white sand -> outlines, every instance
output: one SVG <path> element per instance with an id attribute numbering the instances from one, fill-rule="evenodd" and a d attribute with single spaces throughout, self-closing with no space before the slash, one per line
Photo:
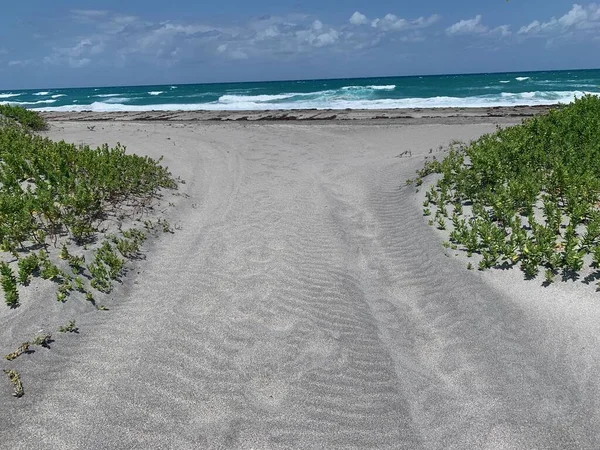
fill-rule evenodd
<path id="1" fill-rule="evenodd" d="M 544 290 L 538 281 L 525 282 L 518 271 L 466 271 L 466 257 L 445 256 L 440 233 L 427 225 L 414 187 L 404 185 L 430 151 L 455 139 L 468 140 L 495 129 L 489 118 L 488 123 L 451 125 L 404 125 L 377 122 L 277 123 L 53 122 L 50 137 L 94 144 L 123 142 L 130 151 L 164 157 L 172 172 L 187 181 L 180 189 L 191 198 L 180 198 L 170 221 L 181 229 L 158 240 L 128 280 L 109 300 L 110 311 L 99 312 L 73 301 L 61 306 L 52 298 L 28 298 L 20 309 L 0 311 L 0 349 L 6 353 L 41 327 L 50 329 L 76 316 L 80 335 L 58 336 L 51 348 L 0 365 L 20 370 L 27 395 L 20 399 L 11 398 L 9 381 L 0 383 L 0 448 L 23 449 L 123 448 L 339 449 L 551 449 L 600 448 L 600 341 L 600 294 L 580 283 L 563 283 Z M 408 149 L 412 157 L 396 157 Z"/>

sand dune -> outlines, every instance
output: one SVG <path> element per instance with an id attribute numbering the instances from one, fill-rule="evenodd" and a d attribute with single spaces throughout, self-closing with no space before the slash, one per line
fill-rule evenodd
<path id="1" fill-rule="evenodd" d="M 92 132 L 84 122 L 55 121 L 49 134 L 54 138 L 93 144 L 122 142 L 132 151 L 156 157 L 162 155 L 174 174 L 187 180 L 171 221 L 179 230 L 153 244 L 138 269 L 112 296 L 107 312 L 90 311 L 83 305 L 41 299 L 26 301 L 17 313 L 0 313 L 0 350 L 6 350 L 34 329 L 56 327 L 66 317 L 77 313 L 79 336 L 59 337 L 50 350 L 22 357 L 20 369 L 27 395 L 12 399 L 8 382 L 0 384 L 0 448 L 78 448 L 385 449 L 567 449 L 600 447 L 598 360 L 600 304 L 593 288 L 572 282 L 545 289 L 536 282 L 524 282 L 520 273 L 466 271 L 466 257 L 445 254 L 439 232 L 427 226 L 415 188 L 404 185 L 430 151 L 455 139 L 469 140 L 496 129 L 493 122 L 470 124 L 403 125 L 395 122 L 257 123 L 94 122 Z"/>

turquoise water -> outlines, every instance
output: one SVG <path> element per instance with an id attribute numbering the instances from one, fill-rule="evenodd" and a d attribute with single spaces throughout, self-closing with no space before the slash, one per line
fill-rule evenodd
<path id="1" fill-rule="evenodd" d="M 79 111 L 212 110 L 302 109 L 391 108 L 458 107 L 532 105 L 567 103 L 586 93 L 600 94 L 600 70 L 573 70 L 562 71 L 397 77 L 239 83 L 85 88 L 0 91 L 0 103 L 11 103 L 34 109 L 53 111 Z"/>

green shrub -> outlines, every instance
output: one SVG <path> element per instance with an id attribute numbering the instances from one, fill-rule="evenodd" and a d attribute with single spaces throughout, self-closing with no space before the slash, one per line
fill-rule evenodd
<path id="1" fill-rule="evenodd" d="M 420 178 L 435 172 L 442 175 L 426 194 L 428 205 L 436 209 L 437 227 L 444 230 L 447 206 L 452 208 L 450 240 L 470 253 L 477 251 L 482 257 L 479 267 L 484 270 L 502 263 L 510 265 L 519 264 L 527 278 L 534 278 L 544 267 L 548 283 L 557 271 L 576 276 L 586 265 L 586 261 L 593 260 L 592 267 L 598 267 L 600 259 L 600 97 L 587 95 L 571 104 L 526 121 L 521 125 L 499 130 L 492 134 L 486 135 L 466 146 L 453 145 L 443 161 L 429 161 L 418 174 Z"/>
<path id="2" fill-rule="evenodd" d="M 160 166 L 160 160 L 125 153 L 125 147 L 118 145 L 114 148 L 103 146 L 96 149 L 53 141 L 29 134 L 19 128 L 0 129 L 0 241 L 7 250 L 23 247 L 26 242 L 44 244 L 47 236 L 55 242 L 58 236 L 66 234 L 80 244 L 97 232 L 99 224 L 111 215 L 140 212 L 158 195 L 159 190 L 164 188 L 175 189 L 176 185 L 168 170 Z"/>
<path id="3" fill-rule="evenodd" d="M 6 304 L 12 308 L 19 306 L 19 296 L 17 288 L 17 281 L 12 270 L 8 264 L 1 260 L 0 265 L 0 283 L 3 289 Z"/>
<path id="4" fill-rule="evenodd" d="M 38 257 L 35 253 L 32 253 L 18 260 L 18 282 L 23 285 L 27 285 L 30 281 L 33 274 L 37 271 L 39 271 L 40 263 Z"/>
<path id="5" fill-rule="evenodd" d="M 0 115 L 13 119 L 28 129 L 39 131 L 46 130 L 48 126 L 45 120 L 36 112 L 19 106 L 6 104 L 4 105 L 0 105 Z"/>
<path id="6" fill-rule="evenodd" d="M 59 327 L 59 332 L 64 333 L 78 333 L 79 331 L 78 327 L 76 326 L 76 322 L 74 319 L 69 321 L 66 325 L 62 326 Z"/>

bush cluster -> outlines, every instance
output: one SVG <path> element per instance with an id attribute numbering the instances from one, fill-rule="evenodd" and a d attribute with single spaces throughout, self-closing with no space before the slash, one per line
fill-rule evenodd
<path id="1" fill-rule="evenodd" d="M 48 127 L 46 122 L 39 114 L 34 111 L 28 110 L 22 107 L 8 104 L 0 105 L 0 115 L 14 120 L 29 130 L 38 131 L 46 130 Z"/>
<path id="2" fill-rule="evenodd" d="M 75 240 L 81 242 L 97 231 L 98 224 L 112 213 L 122 212 L 125 205 L 131 211 L 145 206 L 154 199 L 161 188 L 176 188 L 175 182 L 168 171 L 153 159 L 125 153 L 125 147 L 118 145 L 112 149 L 105 145 L 95 149 L 51 140 L 32 135 L 18 128 L 0 129 L 0 241 L 3 250 L 12 252 L 28 243 L 44 244 L 47 238 L 55 239 L 62 234 L 67 234 Z"/>
<path id="3" fill-rule="evenodd" d="M 91 286 L 102 292 L 110 292 L 113 282 L 123 273 L 125 261 L 117 256 L 113 247 L 107 240 L 96 249 L 93 263 L 86 265 L 85 256 L 71 254 L 66 242 L 74 243 L 87 249 L 87 244 L 95 242 L 103 233 L 102 225 L 108 218 L 120 223 L 128 217 L 139 217 L 151 207 L 162 189 L 177 189 L 176 183 L 167 169 L 160 165 L 162 161 L 127 153 L 125 147 L 118 143 L 113 149 L 105 145 L 94 149 L 87 146 L 79 146 L 36 136 L 22 126 L 0 126 L 0 250 L 16 260 L 16 275 L 8 261 L 0 261 L 0 279 L 5 301 L 11 307 L 19 307 L 17 283 L 26 286 L 34 275 L 58 283 L 57 301 L 65 301 L 73 290 L 82 291 L 93 304 L 93 297 L 84 286 L 81 277 L 87 269 L 91 274 Z M 134 258 L 147 235 L 142 231 L 131 229 L 112 239 L 116 249 L 126 258 Z M 10 107 L 1 111 L 7 116 L 14 112 L 13 116 L 34 129 L 36 112 Z M 57 267 L 57 259 L 62 259 L 69 267 Z M 53 255 L 52 248 L 60 251 Z"/>
<path id="4" fill-rule="evenodd" d="M 499 130 L 492 134 L 486 135 L 466 146 L 453 145 L 444 160 L 429 160 L 418 174 L 420 179 L 432 173 L 442 174 L 426 193 L 424 214 L 428 215 L 435 209 L 435 217 L 429 222 L 443 229 L 448 225 L 450 230 L 450 240 L 469 254 L 477 252 L 481 255 L 480 269 L 502 266 L 520 266 L 527 278 L 537 277 L 541 268 L 545 269 L 546 281 L 550 283 L 559 272 L 565 278 L 576 278 L 583 268 L 600 268 L 600 97 L 587 95 L 571 104 L 526 121 L 521 125 Z"/>
<path id="5" fill-rule="evenodd" d="M 32 131 L 45 128 L 45 123 L 36 113 L 16 107 L 0 106 L 0 284 L 8 307 L 19 308 L 19 285 L 27 286 L 34 276 L 57 283 L 56 301 L 65 302 L 77 291 L 98 310 L 108 310 L 105 306 L 97 304 L 92 293 L 93 289 L 106 294 L 111 292 L 114 283 L 126 273 L 126 260 L 137 258 L 149 231 L 172 232 L 169 223 L 161 219 L 143 221 L 147 231 L 132 228 L 123 230 L 122 225 L 128 226 L 127 219 L 140 219 L 151 210 L 162 189 L 177 189 L 177 184 L 168 170 L 160 165 L 161 161 L 125 153 L 126 148 L 118 144 L 112 149 L 105 145 L 95 149 L 50 140 L 35 135 Z M 50 334 L 42 334 L 22 344 L 4 358 L 11 362 L 24 353 L 32 353 L 31 346 L 39 345 L 49 348 L 52 339 Z M 24 393 L 19 373 L 13 370 L 5 370 L 14 388 L 14 396 L 21 397 Z M 62 333 L 79 333 L 74 319 L 58 329 Z M 117 235 L 107 235 L 106 223 L 111 220 L 119 231 Z"/>

